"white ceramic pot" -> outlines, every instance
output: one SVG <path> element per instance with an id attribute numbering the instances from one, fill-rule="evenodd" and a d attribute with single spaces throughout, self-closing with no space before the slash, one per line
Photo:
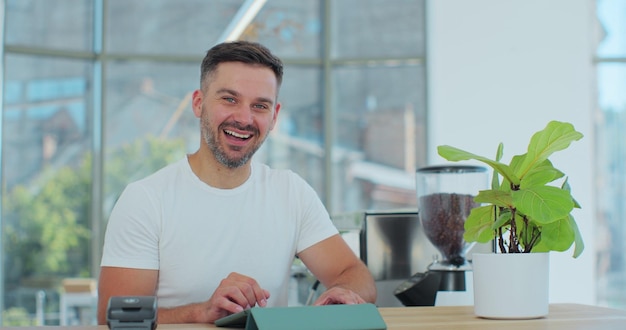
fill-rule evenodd
<path id="1" fill-rule="evenodd" d="M 528 319 L 544 317 L 548 314 L 549 298 L 548 284 L 549 280 L 549 253 L 500 254 L 492 253 L 473 253 L 474 308 L 475 314 L 480 317 L 499 319 Z"/>

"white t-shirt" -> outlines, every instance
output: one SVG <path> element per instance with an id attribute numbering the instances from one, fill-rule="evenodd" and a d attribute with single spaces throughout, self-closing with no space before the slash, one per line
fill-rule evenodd
<path id="1" fill-rule="evenodd" d="M 238 272 L 256 279 L 261 287 L 270 291 L 269 306 L 286 306 L 290 270 L 295 255 L 318 242 L 338 233 L 321 201 L 313 189 L 300 177 L 291 171 L 270 169 L 267 165 L 253 163 L 250 179 L 235 189 L 216 189 L 202 182 L 192 171 L 186 157 L 148 177 L 128 185 L 114 207 L 107 226 L 101 266 L 159 270 L 158 284 L 156 293 L 160 307 L 172 307 L 208 300 L 221 280 L 231 272 Z"/>

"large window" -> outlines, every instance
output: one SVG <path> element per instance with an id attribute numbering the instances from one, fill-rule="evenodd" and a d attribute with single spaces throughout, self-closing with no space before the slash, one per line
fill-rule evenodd
<path id="1" fill-rule="evenodd" d="M 598 298 L 599 303 L 613 307 L 626 308 L 626 240 L 626 149 L 626 6 L 626 2 L 619 0 L 597 0 L 597 11 L 601 26 L 602 39 L 597 52 L 597 66 L 599 117 L 596 130 L 597 146 L 597 175 L 596 198 L 598 207 L 596 237 L 597 244 Z"/>
<path id="2" fill-rule="evenodd" d="M 198 148 L 200 127 L 190 108 L 190 93 L 199 86 L 199 65 L 205 51 L 225 36 L 229 28 L 254 1 L 238 0 L 4 0 L 3 69 L 0 141 L 2 196 L 0 217 L 3 264 L 0 268 L 2 320 L 3 325 L 56 324 L 61 322 L 62 279 L 69 278 L 97 278 L 104 227 L 111 208 L 127 183 L 142 177 Z M 286 65 L 284 82 L 278 99 L 283 103 L 278 126 L 255 158 L 277 168 L 290 168 L 305 178 L 316 190 L 331 213 L 415 206 L 413 172 L 425 162 L 425 1 L 405 0 L 267 0 L 237 38 L 262 42 L 282 58 Z"/>

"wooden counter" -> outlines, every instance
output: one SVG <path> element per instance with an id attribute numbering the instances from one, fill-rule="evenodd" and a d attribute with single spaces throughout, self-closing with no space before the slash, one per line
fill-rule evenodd
<path id="1" fill-rule="evenodd" d="M 470 330 L 507 329 L 566 329 L 570 330 L 583 329 L 595 330 L 606 329 L 626 329 L 626 310 L 620 310 L 577 304 L 551 304 L 549 311 L 549 315 L 544 318 L 529 320 L 493 320 L 476 317 L 473 313 L 473 306 L 433 307 L 387 308 L 379 308 L 380 312 L 387 324 L 389 330 L 404 329 L 466 329 Z"/>
<path id="2" fill-rule="evenodd" d="M 470 330 L 509 329 L 561 329 L 574 330 L 581 329 L 599 330 L 610 329 L 621 330 L 626 329 L 626 310 L 612 309 L 594 306 L 575 304 L 551 304 L 548 317 L 531 320 L 492 320 L 479 318 L 473 315 L 473 306 L 434 307 L 412 307 L 380 308 L 379 310 L 385 321 L 389 330 L 408 329 L 466 329 Z M 174 329 L 198 330 L 203 329 L 229 329 L 227 328 L 218 328 L 213 325 L 194 324 L 176 325 L 163 324 L 158 326 L 157 330 Z M 43 327 L 43 329 L 106 330 L 108 326 L 65 326 L 63 327 Z M 13 330 L 42 329 L 42 327 L 19 328 L 15 327 L 0 327 L 1 330 L 15 329 Z"/>

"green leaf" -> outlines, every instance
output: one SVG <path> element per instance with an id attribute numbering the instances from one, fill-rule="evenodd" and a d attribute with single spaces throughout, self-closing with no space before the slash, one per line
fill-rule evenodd
<path id="1" fill-rule="evenodd" d="M 520 188 L 528 188 L 528 187 L 544 185 L 548 183 L 558 179 L 565 175 L 559 170 L 553 167 L 552 163 L 548 160 L 545 160 L 542 164 L 530 170 L 525 176 L 520 178 Z"/>
<path id="2" fill-rule="evenodd" d="M 498 189 L 500 185 L 499 180 L 498 172 L 497 171 L 493 171 L 492 175 L 491 184 L 491 189 Z M 503 143 L 499 143 L 497 151 L 496 154 L 495 161 L 500 162 L 501 159 L 503 155 Z"/>
<path id="3" fill-rule="evenodd" d="M 497 171 L 493 171 L 491 181 L 491 189 L 499 189 L 500 185 L 499 180 L 499 176 Z"/>
<path id="4" fill-rule="evenodd" d="M 498 144 L 498 146 L 495 158 L 495 160 L 499 162 L 499 160 L 500 162 L 503 155 L 503 150 L 504 146 L 502 142 Z"/>
<path id="5" fill-rule="evenodd" d="M 568 220 L 570 227 L 573 229 L 575 237 L 574 241 L 575 247 L 573 255 L 574 259 L 581 255 L 583 251 L 585 246 L 584 245 L 583 239 L 575 220 L 573 216 L 569 215 Z"/>
<path id="6" fill-rule="evenodd" d="M 486 243 L 494 238 L 494 231 L 490 229 L 493 221 L 492 217 L 493 211 L 493 206 L 480 206 L 472 209 L 464 224 L 465 231 L 463 237 L 466 242 L 473 242 Z"/>
<path id="7" fill-rule="evenodd" d="M 507 180 L 515 185 L 519 185 L 519 178 L 515 176 L 513 172 L 508 165 L 480 156 L 471 153 L 451 146 L 444 145 L 442 146 L 438 146 L 438 154 L 447 160 L 452 161 L 456 161 L 469 160 L 473 159 L 484 163 L 490 166 Z"/>
<path id="8" fill-rule="evenodd" d="M 474 197 L 474 201 L 478 203 L 487 203 L 496 205 L 502 207 L 512 207 L 513 203 L 510 191 L 508 192 L 503 191 L 499 190 L 483 190 L 479 191 L 478 195 Z"/>
<path id="9" fill-rule="evenodd" d="M 563 189 L 571 193 L 571 188 L 568 181 L 568 178 L 566 177 L 561 187 L 561 189 Z M 580 204 L 572 197 L 572 198 L 574 205 L 575 208 L 582 208 Z"/>
<path id="10" fill-rule="evenodd" d="M 532 251 L 538 252 L 555 251 L 565 251 L 570 248 L 575 239 L 575 233 L 567 216 L 557 221 L 542 226 L 541 231 L 541 239 Z"/>
<path id="11" fill-rule="evenodd" d="M 510 163 L 509 166 L 510 170 L 514 173 L 516 173 L 517 169 L 523 161 L 525 155 L 517 155 L 512 158 Z M 512 189 L 511 184 L 511 182 L 504 179 L 499 188 L 501 190 L 509 191 Z M 520 177 L 520 181 L 521 183 L 521 179 Z"/>
<path id="12" fill-rule="evenodd" d="M 501 227 L 504 227 L 510 222 L 511 218 L 511 212 L 507 209 L 504 210 L 506 211 L 501 212 L 495 222 L 492 223 L 491 228 L 494 231 Z"/>
<path id="13" fill-rule="evenodd" d="M 556 187 L 548 186 L 536 186 L 512 192 L 512 197 L 513 203 L 518 211 L 530 218 L 531 221 L 535 221 L 541 226 L 566 217 L 573 208 L 574 204 L 569 192 Z"/>
<path id="14" fill-rule="evenodd" d="M 533 248 L 531 252 L 535 253 L 546 252 L 552 251 L 549 247 L 544 244 L 543 243 L 541 239 Z"/>
<path id="15" fill-rule="evenodd" d="M 526 157 L 526 154 L 522 154 L 524 155 L 517 155 L 513 156 L 510 162 L 509 166 L 514 173 L 516 173 L 518 172 L 521 165 Z"/>
<path id="16" fill-rule="evenodd" d="M 544 129 L 538 132 L 533 135 L 528 146 L 528 151 L 523 163 L 515 173 L 520 177 L 524 177 L 529 171 L 540 164 L 555 152 L 565 149 L 574 141 L 579 140 L 583 137 L 583 134 L 575 130 L 572 124 L 558 121 L 550 121 Z"/>

